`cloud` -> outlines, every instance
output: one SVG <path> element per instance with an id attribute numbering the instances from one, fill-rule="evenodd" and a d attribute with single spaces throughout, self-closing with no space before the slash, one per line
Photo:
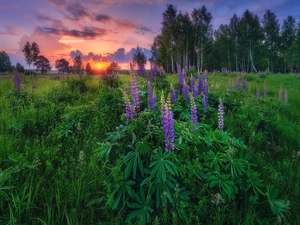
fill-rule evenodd
<path id="1" fill-rule="evenodd" d="M 48 0 L 49 3 L 55 6 L 62 7 L 66 5 L 66 0 Z"/>
<path id="2" fill-rule="evenodd" d="M 113 53 L 109 53 L 105 55 L 97 54 L 91 52 L 86 55 L 83 54 L 80 50 L 72 51 L 70 53 L 70 57 L 73 59 L 77 56 L 79 55 L 83 61 L 105 62 L 111 62 L 113 61 L 119 63 L 127 63 L 133 60 L 134 55 L 136 52 L 136 48 L 131 48 L 129 52 L 127 52 L 126 53 L 125 48 L 119 48 Z M 146 56 L 147 60 L 148 59 L 151 57 L 151 53 L 149 49 L 143 48 L 142 49 L 142 50 Z"/>
<path id="3" fill-rule="evenodd" d="M 15 26 L 3 26 L 5 27 L 5 31 L 0 31 L 0 34 L 3 35 L 9 35 L 17 36 L 21 35 L 17 32 L 19 32 L 19 27 Z"/>
<path id="4" fill-rule="evenodd" d="M 99 22 L 103 22 L 104 23 L 111 20 L 111 17 L 107 15 L 103 14 L 99 14 L 95 16 L 95 20 Z"/>
<path id="5" fill-rule="evenodd" d="M 41 34 L 50 34 L 58 36 L 67 36 L 79 38 L 90 39 L 95 39 L 95 38 L 103 36 L 107 34 L 107 30 L 102 28 L 92 27 L 85 27 L 81 30 L 73 29 L 72 30 L 66 29 L 61 29 L 53 27 L 37 27 L 35 31 Z"/>
<path id="6" fill-rule="evenodd" d="M 71 15 L 67 17 L 73 20 L 78 20 L 82 18 L 83 17 L 89 17 L 89 13 L 87 9 L 82 5 L 78 2 L 75 3 L 67 4 L 66 11 Z"/>

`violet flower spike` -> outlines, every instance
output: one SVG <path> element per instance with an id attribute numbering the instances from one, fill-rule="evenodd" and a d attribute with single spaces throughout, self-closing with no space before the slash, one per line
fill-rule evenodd
<path id="1" fill-rule="evenodd" d="M 171 101 L 172 103 L 176 103 L 177 99 L 177 93 L 172 84 L 171 85 L 170 89 L 171 95 Z"/>
<path id="2" fill-rule="evenodd" d="M 133 110 L 129 99 L 128 96 L 125 91 L 123 91 L 120 87 L 120 91 L 122 92 L 125 103 L 125 114 L 127 121 L 127 125 L 129 121 L 133 119 L 134 115 L 133 114 Z"/>
<path id="3" fill-rule="evenodd" d="M 202 77 L 199 73 L 198 75 L 198 95 L 201 95 L 203 87 Z"/>
<path id="4" fill-rule="evenodd" d="M 224 112 L 223 109 L 223 103 L 221 98 L 219 98 L 218 113 L 218 126 L 219 130 L 223 130 L 224 124 L 224 120 L 223 116 Z"/>
<path id="5" fill-rule="evenodd" d="M 137 82 L 135 74 L 132 70 L 131 72 L 131 86 L 132 98 L 134 106 L 134 113 L 137 114 L 140 110 L 140 106 L 139 95 Z"/>
<path id="6" fill-rule="evenodd" d="M 208 86 L 208 81 L 206 78 L 204 81 L 204 91 L 203 106 L 205 111 L 208 105 L 209 96 L 207 95 L 209 95 Z"/>
<path id="7" fill-rule="evenodd" d="M 185 80 L 184 79 L 183 89 L 183 93 L 185 102 L 188 102 L 189 100 L 189 95 L 188 97 L 189 93 L 189 86 L 187 85 Z"/>
<path id="8" fill-rule="evenodd" d="M 191 110 L 191 121 L 195 128 L 196 129 L 191 130 L 194 131 L 198 128 L 198 123 L 197 108 L 195 103 L 194 98 L 192 94 L 190 94 Z"/>
<path id="9" fill-rule="evenodd" d="M 18 92 L 21 92 L 21 84 L 20 75 L 18 74 L 16 74 L 14 78 L 14 85 L 15 87 Z"/>
<path id="10" fill-rule="evenodd" d="M 164 131 L 165 149 L 168 153 L 169 152 L 175 149 L 174 142 L 174 122 L 173 115 L 171 109 L 171 101 L 170 99 L 171 97 L 169 93 L 167 100 L 168 101 L 164 101 L 162 109 L 162 126 L 163 124 L 162 130 Z"/>

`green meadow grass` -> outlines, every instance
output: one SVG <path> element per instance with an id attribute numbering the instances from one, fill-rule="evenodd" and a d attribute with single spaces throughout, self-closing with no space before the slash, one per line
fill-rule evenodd
<path id="1" fill-rule="evenodd" d="M 110 167 L 114 162 L 99 160 L 97 150 L 100 143 L 106 141 L 107 133 L 112 135 L 124 121 L 124 103 L 120 91 L 114 87 L 109 87 L 97 77 L 85 77 L 81 80 L 73 76 L 69 81 L 65 78 L 61 79 L 22 77 L 21 88 L 25 96 L 12 95 L 14 89 L 13 78 L 0 79 L 0 224 L 123 224 L 129 212 L 122 207 L 112 211 L 107 204 L 109 195 L 107 191 L 112 174 L 119 174 Z M 217 129 L 217 106 L 219 97 L 223 98 L 225 113 L 225 131 L 243 142 L 247 147 L 247 156 L 250 162 L 256 165 L 255 170 L 259 172 L 265 184 L 273 185 L 278 191 L 278 197 L 288 203 L 283 224 L 300 224 L 299 210 L 300 186 L 300 78 L 294 75 L 270 74 L 265 75 L 249 74 L 243 75 L 248 82 L 248 89 L 238 92 L 234 90 L 237 75 L 242 79 L 242 75 L 209 74 L 210 106 L 209 113 L 200 120 L 213 129 Z M 279 217 L 270 213 L 264 213 L 258 218 L 258 206 L 248 203 L 241 204 L 241 208 L 231 208 L 226 211 L 213 211 L 209 206 L 210 196 L 203 196 L 207 201 L 193 203 L 204 212 L 215 212 L 215 215 L 207 215 L 197 219 L 199 224 L 205 224 L 205 221 L 214 221 L 214 224 L 226 224 L 230 221 L 235 224 L 279 224 Z M 147 101 L 147 83 L 144 78 L 138 78 L 142 105 L 146 109 Z M 175 223 L 175 218 L 164 218 L 164 211 L 150 218 L 153 225 L 157 216 L 161 224 Z M 130 75 L 120 75 L 119 87 L 126 91 L 130 83 Z M 288 104 L 278 101 L 278 95 L 281 84 L 283 89 L 288 91 Z M 177 82 L 177 75 L 167 75 L 166 81 L 176 86 Z M 263 97 L 264 85 L 265 80 L 268 88 L 268 97 Z M 260 88 L 261 100 L 256 99 L 256 86 Z M 232 80 L 233 92 L 228 92 L 228 80 Z M 198 217 L 191 211 L 186 215 L 190 218 Z M 159 100 L 161 91 L 158 87 L 156 91 Z M 190 189 L 197 188 L 197 183 L 192 183 Z M 212 85 L 220 85 L 218 90 L 212 89 Z M 183 224 L 183 220 L 177 219 L 177 224 Z M 36 88 L 32 90 L 32 82 L 36 83 Z M 132 138 L 138 138 L 133 131 Z M 164 92 L 168 92 L 168 86 Z M 122 145 L 118 145 L 121 151 Z"/>

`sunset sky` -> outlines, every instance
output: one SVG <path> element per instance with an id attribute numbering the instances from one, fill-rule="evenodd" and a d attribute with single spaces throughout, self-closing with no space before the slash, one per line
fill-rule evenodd
<path id="1" fill-rule="evenodd" d="M 26 42 L 36 42 L 40 47 L 40 54 L 48 58 L 53 66 L 56 59 L 64 58 L 73 64 L 72 59 L 79 54 L 85 62 L 89 62 L 96 68 L 106 66 L 105 62 L 115 61 L 121 65 L 124 69 L 128 69 L 128 63 L 132 58 L 137 45 L 144 48 L 147 58 L 151 56 L 149 50 L 154 38 L 159 32 L 161 28 L 162 15 L 168 4 L 172 4 L 184 13 L 205 5 L 212 14 L 213 29 L 217 29 L 221 23 L 227 24 L 235 12 L 240 17 L 247 8 L 261 18 L 268 8 L 276 14 L 280 24 L 289 15 L 294 16 L 298 22 L 300 14 L 300 0 L 180 0 L 87 0 L 83 1 L 69 0 L 0 0 L 0 51 L 4 51 L 9 54 L 12 64 L 20 63 L 27 68 L 22 51 Z"/>

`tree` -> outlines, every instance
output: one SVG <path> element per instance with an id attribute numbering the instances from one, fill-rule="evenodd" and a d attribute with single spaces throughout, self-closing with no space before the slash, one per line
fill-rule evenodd
<path id="1" fill-rule="evenodd" d="M 5 51 L 0 51 L 0 72 L 12 71 L 10 70 L 12 69 L 11 64 L 10 57 L 8 55 Z"/>
<path id="2" fill-rule="evenodd" d="M 78 74 L 80 74 L 83 66 L 82 66 L 83 64 L 81 58 L 80 54 L 79 56 L 78 54 L 73 61 L 74 63 L 73 67 L 73 71 Z"/>
<path id="3" fill-rule="evenodd" d="M 144 76 L 145 76 L 145 66 L 147 59 L 143 51 L 143 49 L 138 46 L 137 47 L 136 51 L 133 57 L 133 59 L 134 65 L 138 67 L 138 69 L 139 75 Z"/>
<path id="4" fill-rule="evenodd" d="M 69 62 L 67 60 L 63 59 L 58 59 L 60 60 L 56 60 L 55 63 L 55 67 L 58 71 L 60 73 L 66 73 L 64 72 L 68 73 L 70 71 Z"/>
<path id="5" fill-rule="evenodd" d="M 194 9 L 192 13 L 192 18 L 194 26 L 195 32 L 195 44 L 197 55 L 197 67 L 202 73 L 203 67 L 204 53 L 206 46 L 205 46 L 212 35 L 212 27 L 211 23 L 212 17 L 211 13 L 207 10 L 207 8 L 204 4 L 202 7 L 198 9 Z"/>
<path id="6" fill-rule="evenodd" d="M 31 64 L 36 62 L 38 57 L 39 52 L 40 53 L 39 47 L 34 41 L 31 45 L 29 41 L 28 40 L 24 47 L 22 51 L 24 54 L 26 62 L 29 66 L 29 70 L 30 70 L 30 66 Z"/>
<path id="7" fill-rule="evenodd" d="M 116 72 L 116 71 L 121 69 L 119 65 L 117 65 L 119 64 L 115 62 L 111 62 L 109 66 L 106 68 L 107 74 L 112 74 Z"/>
<path id="8" fill-rule="evenodd" d="M 88 64 L 87 62 L 86 67 L 86 74 L 91 75 L 93 74 L 93 71 L 89 62 Z"/>
<path id="9" fill-rule="evenodd" d="M 17 62 L 16 67 L 17 72 L 22 73 L 26 72 L 25 71 L 25 70 L 24 66 Z"/>
<path id="10" fill-rule="evenodd" d="M 48 59 L 42 55 L 40 56 L 38 56 L 35 63 L 36 69 L 36 71 L 41 71 L 43 73 L 48 71 L 51 70 L 51 67 Z"/>

